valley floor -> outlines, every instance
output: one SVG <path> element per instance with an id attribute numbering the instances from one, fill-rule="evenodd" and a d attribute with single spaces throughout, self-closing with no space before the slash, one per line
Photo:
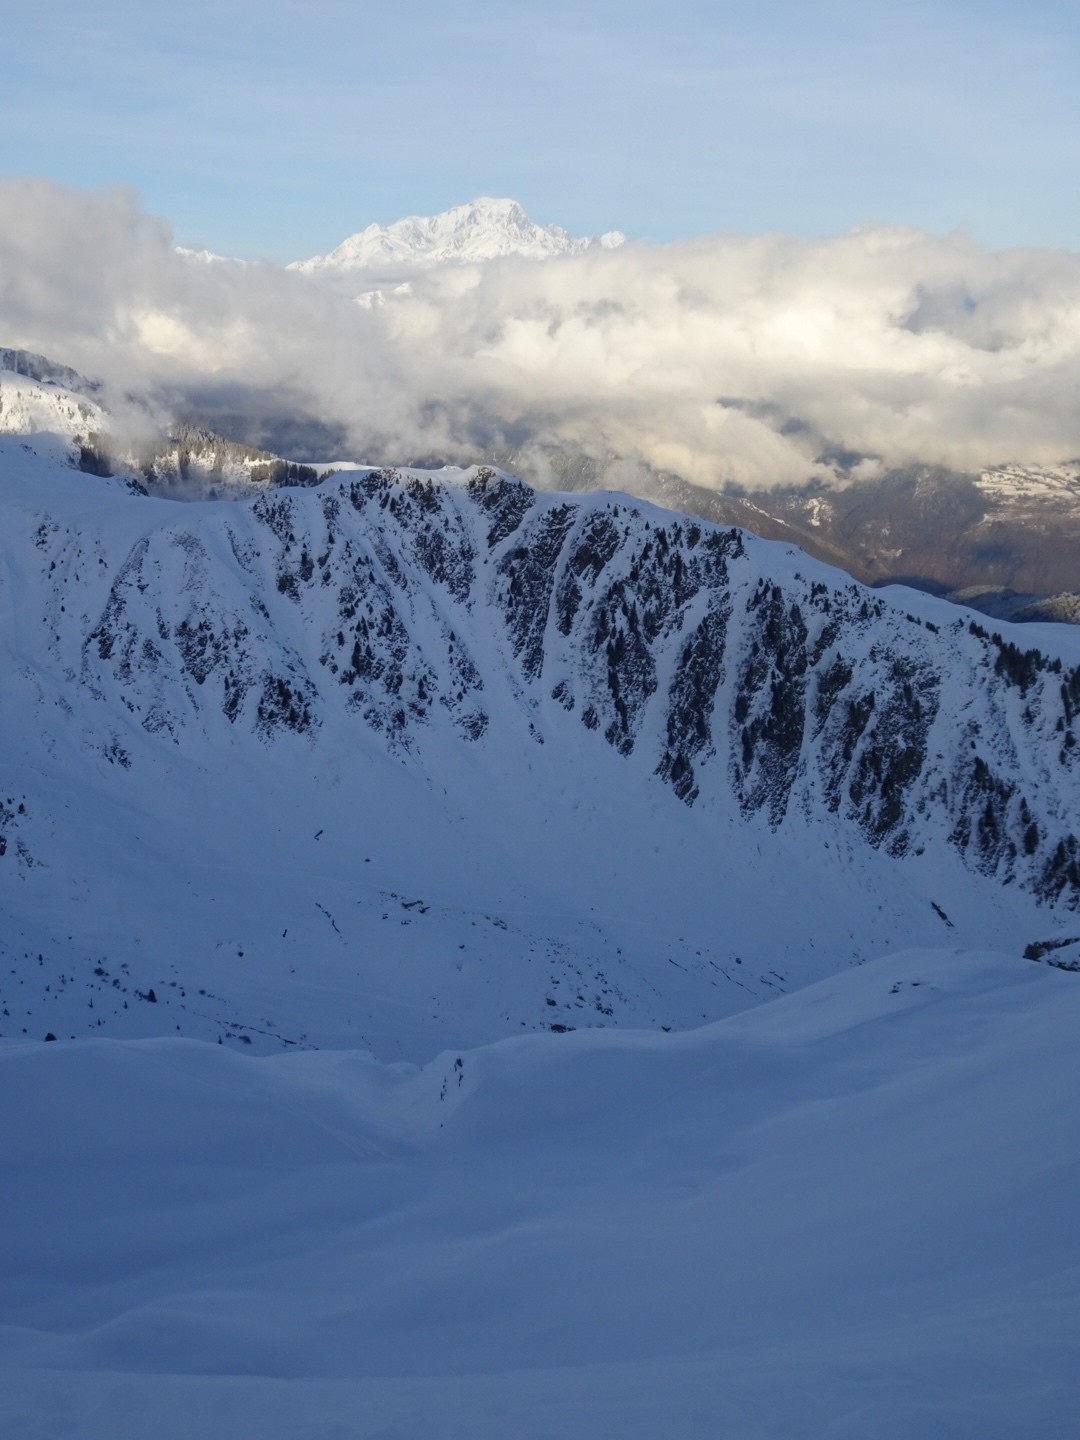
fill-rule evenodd
<path id="1" fill-rule="evenodd" d="M 1074 1220 L 1080 1165 L 1075 1107 L 1080 988 L 1074 975 L 996 955 L 923 950 L 880 959 L 714 1025 L 675 1035 L 604 1031 L 522 1036 L 473 1051 L 448 1051 L 421 1068 L 333 1050 L 252 1057 L 194 1040 L 6 1042 L 0 1048 L 5 1183 L 0 1193 L 0 1430 L 21 1440 L 180 1440 L 198 1436 L 380 1440 L 617 1440 L 686 1437 L 1009 1440 L 1071 1436 L 1080 1400 L 1080 1242 Z"/>

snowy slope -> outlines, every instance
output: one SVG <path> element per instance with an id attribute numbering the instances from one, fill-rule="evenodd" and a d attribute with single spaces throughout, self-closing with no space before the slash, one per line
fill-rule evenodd
<path id="1" fill-rule="evenodd" d="M 107 406 L 102 388 L 74 371 L 27 352 L 0 348 L 0 436 L 34 438 L 34 450 L 99 475 L 121 474 L 152 493 L 174 499 L 241 496 L 257 493 L 280 483 L 306 483 L 315 479 L 315 469 L 286 462 L 271 453 L 233 442 L 195 425 L 166 421 L 145 402 L 126 397 L 119 408 Z"/>
<path id="2" fill-rule="evenodd" d="M 96 398 L 94 387 L 67 367 L 53 366 L 42 357 L 0 347 L 0 435 L 50 435 L 56 437 L 58 452 L 77 462 L 80 447 L 90 444 L 94 436 L 103 434 L 109 427 L 110 418 Z"/>
<path id="3" fill-rule="evenodd" d="M 1066 510 L 1074 511 L 1080 503 L 1080 462 L 1074 461 L 1058 467 L 1022 465 L 998 466 L 979 473 L 978 484 L 983 491 L 1004 506 L 1021 507 L 1027 505 L 1034 507 L 1041 502 L 1051 502 Z"/>
<path id="4" fill-rule="evenodd" d="M 0 1197 L 0 1427 L 21 1440 L 187 1440 L 188 1436 L 393 1440 L 711 1440 L 719 1434 L 746 1440 L 908 1440 L 915 1435 L 967 1440 L 1065 1439 L 1076 1431 L 1080 1253 L 1073 1203 L 1080 1179 L 1075 1108 L 1080 990 L 1076 978 L 1004 957 L 924 951 L 887 958 L 691 1035 L 589 1034 L 520 1037 L 480 1051 L 448 1051 L 420 1071 L 344 1052 L 245 1058 L 220 1047 L 177 1041 L 0 1045 L 0 1122 L 6 1166 Z"/>
<path id="5" fill-rule="evenodd" d="M 26 1440 L 187 1440 L 187 1436 L 385 1440 L 743 1439 L 1008 1440 L 1071 1435 L 1078 1406 L 1077 1055 L 1080 872 L 1076 851 L 1080 630 L 997 625 L 903 588 L 876 594 L 790 548 L 614 495 L 541 495 L 498 471 L 346 471 L 313 486 L 182 505 L 78 468 L 81 414 L 61 428 L 70 383 L 59 377 L 54 416 L 0 438 L 0 1301 L 0 1433 Z"/>
<path id="6" fill-rule="evenodd" d="M 482 262 L 509 256 L 540 260 L 562 255 L 579 254 L 593 248 L 613 249 L 624 243 L 625 236 L 613 231 L 601 237 L 574 237 L 557 225 L 540 225 L 532 221 L 520 205 L 513 200 L 482 197 L 432 217 L 409 216 L 386 226 L 373 224 L 346 239 L 329 254 L 294 263 L 290 268 L 322 278 L 346 278 L 357 283 L 367 276 L 376 285 L 438 265 Z"/>
<path id="7" fill-rule="evenodd" d="M 0 573 L 0 635 L 7 679 L 0 704 L 1 1031 L 5 1036 L 178 1034 L 251 1046 L 358 1045 L 388 1059 L 423 1060 L 448 1045 L 478 1045 L 523 1030 L 619 1025 L 683 1028 L 712 1020 L 892 949 L 943 943 L 1010 949 L 1067 934 L 1077 899 L 1075 718 L 1080 699 L 1074 632 L 1045 627 L 1038 654 L 981 631 L 951 607 L 877 596 L 788 548 L 682 519 L 617 495 L 545 496 L 493 471 L 355 472 L 240 502 L 177 505 L 65 468 L 11 439 L 0 457 L 5 568 Z"/>

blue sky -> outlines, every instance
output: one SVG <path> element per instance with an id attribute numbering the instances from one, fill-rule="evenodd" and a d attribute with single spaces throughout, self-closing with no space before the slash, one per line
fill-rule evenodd
<path id="1" fill-rule="evenodd" d="M 751 10 L 719 0 L 599 0 L 435 5 L 429 0 L 391 0 L 375 5 L 344 0 L 193 0 L 160 9 L 141 0 L 60 0 L 38 7 L 0 0 L 5 40 L 0 56 L 0 174 L 47 176 L 74 186 L 133 185 L 149 210 L 171 220 L 178 243 L 283 261 L 325 251 L 370 221 L 437 211 L 480 194 L 513 195 L 537 218 L 584 234 L 619 228 L 634 238 L 667 239 L 719 231 L 832 234 L 864 222 L 900 222 L 940 232 L 966 226 L 989 246 L 1032 245 L 1080 249 L 1080 104 L 1080 7 L 1075 3 L 907 3 L 883 6 L 763 0 Z"/>

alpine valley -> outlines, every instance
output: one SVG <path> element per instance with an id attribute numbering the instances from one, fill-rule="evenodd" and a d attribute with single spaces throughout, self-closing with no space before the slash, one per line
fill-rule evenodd
<path id="1" fill-rule="evenodd" d="M 609 353 L 612 372 L 640 385 L 645 408 L 672 384 L 663 373 L 643 381 L 647 333 L 686 386 L 697 379 L 685 354 L 642 311 L 635 336 L 631 296 L 640 291 L 680 294 L 687 345 L 711 325 L 716 332 L 764 323 L 753 299 L 746 314 L 735 311 L 744 257 L 730 256 L 729 290 L 706 321 L 692 299 L 702 275 L 693 258 L 664 260 L 659 247 L 649 263 L 620 233 L 577 238 L 558 226 L 538 224 L 513 200 L 481 198 L 439 214 L 366 227 L 327 253 L 290 264 L 288 276 L 337 306 L 380 309 L 386 325 L 387 365 L 404 365 L 405 336 L 418 330 L 422 347 L 445 345 L 457 371 L 500 359 L 500 385 L 525 387 L 508 405 L 498 389 L 465 427 L 469 459 L 504 468 L 548 489 L 632 488 L 637 495 L 700 518 L 786 541 L 870 584 L 904 583 L 957 599 L 998 619 L 1076 621 L 1080 616 L 1080 460 L 1067 448 L 1048 465 L 1011 453 L 1004 462 L 961 468 L 915 456 L 885 458 L 866 437 L 820 434 L 798 410 L 762 399 L 753 380 L 753 346 L 740 365 L 724 367 L 722 351 L 701 353 L 700 372 L 735 370 L 727 379 L 739 393 L 708 397 L 706 427 L 755 423 L 777 439 L 805 435 L 803 470 L 786 482 L 741 479 L 722 455 L 692 481 L 680 468 L 675 444 L 662 447 L 669 460 L 645 462 L 618 421 L 620 396 L 591 401 L 592 426 L 575 436 L 541 405 L 530 419 L 529 394 L 552 383 L 530 346 L 551 347 L 556 369 L 579 375 L 582 392 L 608 383 L 581 358 Z M 322 394 L 277 393 L 271 406 L 251 387 L 238 411 L 233 387 L 195 386 L 189 404 L 201 424 L 271 448 L 334 452 L 341 425 L 324 376 Z M 992 319 L 961 284 L 930 275 L 898 292 L 888 313 L 888 354 L 896 358 L 917 337 L 968 346 L 966 370 L 990 353 L 1008 353 L 1012 311 Z M 812 307 L 818 275 L 805 292 L 794 283 L 777 304 L 776 327 L 791 326 L 804 346 L 820 328 L 850 320 L 843 297 L 821 296 L 821 314 Z M 1036 353 L 1063 353 L 1072 342 L 1064 332 L 1027 345 L 1012 337 L 1020 373 Z M 184 251 L 192 266 L 242 267 L 247 263 Z M 902 248 L 911 237 L 884 234 L 868 248 Z M 934 368 L 941 358 L 932 350 L 909 361 L 913 368 Z M 473 312 L 463 298 L 482 292 L 488 280 L 493 294 Z M 589 329 L 625 311 L 622 330 Z M 174 324 L 166 307 L 162 324 L 167 345 Z M 856 248 L 846 262 L 858 269 L 867 259 Z M 960 377 L 953 403 L 962 404 L 968 384 Z M 776 335 L 766 327 L 759 343 L 768 350 Z M 847 342 L 856 352 L 866 339 L 860 331 Z M 473 335 L 470 343 L 455 343 L 457 330 Z M 741 392 L 737 371 L 750 368 Z M 515 310 L 515 284 L 525 287 Z"/>
<path id="2" fill-rule="evenodd" d="M 1080 628 L 997 622 L 911 589 L 871 589 L 792 546 L 615 493 L 542 493 L 498 468 L 308 467 L 190 429 L 103 452 L 99 437 L 119 428 L 91 386 L 43 359 L 6 352 L 0 383 L 0 1051 L 6 1179 L 0 1204 L 0 1325 L 6 1434 L 453 1437 L 1065 1435 L 1075 1417 L 1080 1247 L 1068 1218 L 1080 1175 L 1075 1126 L 1080 952 Z"/>

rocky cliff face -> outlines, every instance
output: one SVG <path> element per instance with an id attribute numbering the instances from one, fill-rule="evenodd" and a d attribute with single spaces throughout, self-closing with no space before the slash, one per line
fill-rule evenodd
<path id="1" fill-rule="evenodd" d="M 989 630 L 958 609 L 911 592 L 874 593 L 792 548 L 614 495 L 546 495 L 496 471 L 354 471 L 233 501 L 178 504 L 63 464 L 25 437 L 0 437 L 0 642 L 7 658 L 0 716 L 0 1036 L 181 1034 L 272 1049 L 287 1044 L 357 1046 L 408 1060 L 530 1029 L 698 1025 L 878 954 L 947 943 L 1058 957 L 1075 938 L 1079 652 L 1073 627 Z M 1043 653 L 1017 642 L 1037 632 Z"/>
<path id="2" fill-rule="evenodd" d="M 70 655 L 76 682 L 106 712 L 117 708 L 182 747 L 189 731 L 249 730 L 264 745 L 285 729 L 316 739 L 327 718 L 378 732 L 388 749 L 423 757 L 430 734 L 449 729 L 467 746 L 493 726 L 523 729 L 539 744 L 583 729 L 624 757 L 630 770 L 656 775 L 687 806 L 733 807 L 775 829 L 834 820 L 854 838 L 898 856 L 945 842 L 976 870 L 1074 905 L 1080 885 L 1072 818 L 1080 811 L 1074 726 L 1080 709 L 1080 670 L 1033 649 L 1023 650 L 942 606 L 936 619 L 920 618 L 788 549 L 609 495 L 575 499 L 540 494 L 497 472 L 479 470 L 450 478 L 378 470 L 336 477 L 316 489 L 281 491 L 242 506 L 163 512 L 116 563 L 88 554 L 89 536 L 46 525 L 36 537 L 43 585 L 51 574 L 94 576 L 76 609 L 88 618 L 48 641 Z"/>

